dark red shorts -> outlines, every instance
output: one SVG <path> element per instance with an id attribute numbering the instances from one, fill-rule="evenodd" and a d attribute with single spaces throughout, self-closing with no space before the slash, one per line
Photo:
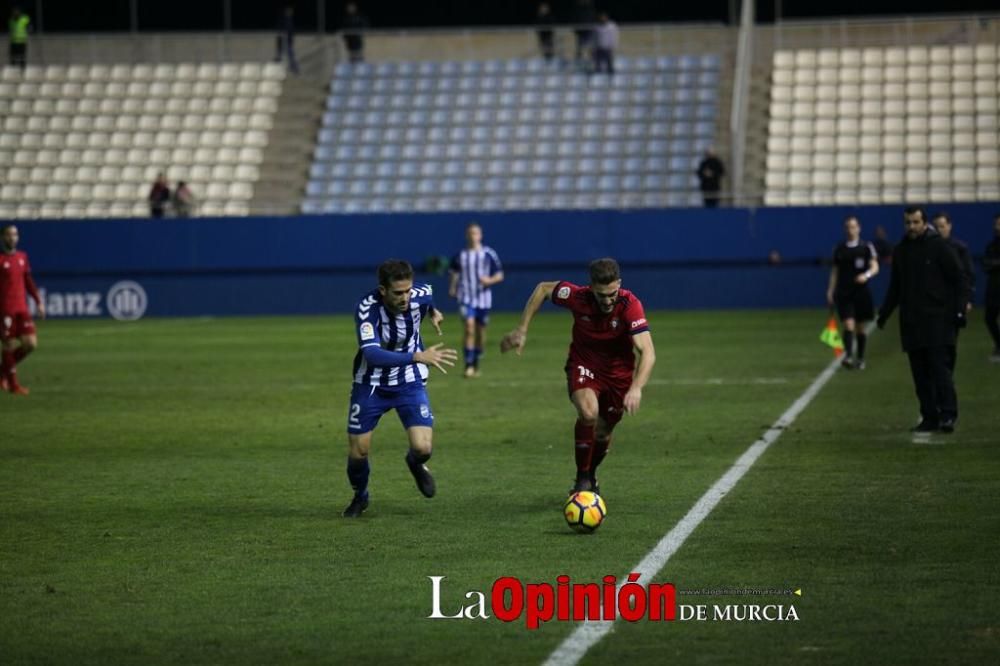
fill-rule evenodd
<path id="1" fill-rule="evenodd" d="M 0 340 L 7 340 L 13 338 L 19 338 L 26 335 L 32 335 L 36 333 L 35 325 L 29 313 L 25 311 L 21 312 L 8 314 L 6 313 L 0 314 Z"/>
<path id="2" fill-rule="evenodd" d="M 599 405 L 599 416 L 610 426 L 614 426 L 622 419 L 624 412 L 623 404 L 625 396 L 631 386 L 632 376 L 613 378 L 602 375 L 580 363 L 570 359 L 567 363 L 566 369 L 568 394 L 572 395 L 575 391 L 586 388 L 593 390 L 597 394 Z"/>

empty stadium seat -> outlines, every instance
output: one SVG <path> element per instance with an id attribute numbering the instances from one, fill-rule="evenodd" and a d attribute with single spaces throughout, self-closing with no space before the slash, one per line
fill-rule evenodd
<path id="1" fill-rule="evenodd" d="M 998 185 L 996 166 L 1000 151 L 997 128 L 1000 118 L 997 78 L 997 44 L 871 48 L 860 49 L 780 50 L 774 53 L 765 178 L 765 202 L 769 205 L 828 202 L 825 190 L 833 182 L 833 200 L 839 203 L 899 202 L 903 196 L 945 201 L 949 194 L 957 200 L 989 199 Z M 961 178 L 957 176 L 959 165 L 971 165 L 972 170 Z M 833 164 L 833 174 L 826 172 L 826 164 Z M 798 178 L 798 172 L 809 175 L 805 180 Z M 973 189 L 960 184 L 975 182 Z"/>
<path id="2" fill-rule="evenodd" d="M 262 147 L 266 145 L 285 69 L 274 63 L 228 63 L 216 64 L 145 64 L 32 66 L 14 82 L 6 67 L 0 75 L 0 91 L 19 96 L 3 117 L 0 150 L 13 149 L 7 181 L 49 183 L 47 189 L 0 189 L 0 205 L 20 216 L 46 214 L 67 217 L 149 214 L 145 198 L 155 172 L 164 170 L 172 180 L 187 180 L 198 199 L 221 213 L 245 211 L 259 173 Z M 206 201 L 208 192 L 221 196 L 217 202 Z"/>
<path id="3" fill-rule="evenodd" d="M 354 193 L 381 189 L 380 179 L 393 177 L 391 191 L 379 192 L 381 209 L 402 210 L 418 207 L 434 210 L 462 207 L 490 209 L 574 206 L 583 201 L 606 207 L 643 205 L 647 188 L 681 187 L 685 203 L 695 191 L 692 160 L 714 137 L 718 105 L 719 57 L 711 55 L 624 58 L 613 90 L 595 89 L 585 75 L 540 72 L 534 61 L 520 60 L 454 63 L 378 63 L 359 76 L 354 68 L 338 67 L 335 72 L 319 132 L 303 211 L 343 210 Z M 350 182 L 348 195 L 323 189 L 321 183 Z M 686 171 L 686 178 L 672 180 L 667 177 L 670 167 Z M 346 162 L 365 166 L 341 171 Z M 659 160 L 643 160 L 643 155 L 659 155 Z"/>

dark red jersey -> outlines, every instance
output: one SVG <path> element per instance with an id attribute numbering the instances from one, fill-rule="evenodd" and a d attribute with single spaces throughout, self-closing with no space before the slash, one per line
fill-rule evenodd
<path id="1" fill-rule="evenodd" d="M 570 363 L 583 365 L 590 371 L 621 381 L 631 381 L 635 363 L 632 336 L 649 330 L 642 304 L 637 297 L 628 290 L 620 289 L 618 298 L 609 314 L 602 312 L 590 287 L 581 287 L 564 281 L 558 283 L 552 293 L 552 302 L 571 311 L 574 319 L 569 357 Z"/>
<path id="2" fill-rule="evenodd" d="M 16 251 L 10 254 L 0 252 L 0 312 L 7 314 L 23 313 L 28 312 L 26 294 L 30 294 L 37 303 L 41 298 L 33 280 L 27 254 L 21 251 Z"/>

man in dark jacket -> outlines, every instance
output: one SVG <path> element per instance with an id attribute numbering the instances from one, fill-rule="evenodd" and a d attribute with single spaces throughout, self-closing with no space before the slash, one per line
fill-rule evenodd
<path id="1" fill-rule="evenodd" d="M 968 302 L 968 287 L 958 259 L 953 249 L 926 221 L 922 209 L 910 207 L 904 213 L 906 236 L 894 249 L 890 285 L 876 324 L 881 330 L 898 305 L 900 312 L 900 331 L 903 350 L 908 354 L 911 371 L 920 407 L 921 421 L 913 430 L 917 432 L 953 432 L 958 415 L 957 397 L 949 361 L 953 355 L 958 329 L 965 326 L 965 307 Z"/>
<path id="2" fill-rule="evenodd" d="M 708 208 L 718 207 L 721 187 L 721 180 L 725 172 L 724 165 L 711 147 L 706 149 L 704 159 L 699 163 L 696 173 L 703 196 L 704 205 Z"/>
<path id="3" fill-rule="evenodd" d="M 983 265 L 987 275 L 987 284 L 985 302 L 985 320 L 992 339 L 994 348 L 990 358 L 991 362 L 1000 363 L 1000 325 L 997 320 L 1000 316 L 1000 213 L 994 218 L 994 231 L 995 237 L 987 247 L 984 256 Z"/>
<path id="4" fill-rule="evenodd" d="M 364 62 L 364 31 L 369 27 L 367 18 L 361 15 L 355 2 L 349 2 L 345 7 L 345 13 L 342 26 L 344 43 L 351 63 L 359 63 Z"/>
<path id="5" fill-rule="evenodd" d="M 965 306 L 966 317 L 972 309 L 972 304 L 975 282 L 975 272 L 971 256 L 967 244 L 952 235 L 953 225 L 949 215 L 945 212 L 938 212 L 933 216 L 932 221 L 934 228 L 951 247 L 958 258 L 968 290 L 968 300 Z M 951 357 L 949 361 L 950 369 L 954 372 L 957 360 L 957 339 L 955 349 L 956 354 Z"/>

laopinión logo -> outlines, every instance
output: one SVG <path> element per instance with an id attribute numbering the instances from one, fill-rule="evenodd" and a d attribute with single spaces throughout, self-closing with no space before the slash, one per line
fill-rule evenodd
<path id="1" fill-rule="evenodd" d="M 677 591 L 673 583 L 640 583 L 641 574 L 631 572 L 622 583 L 613 575 L 603 576 L 601 583 L 572 583 L 568 575 L 557 576 L 555 586 L 549 583 L 523 583 L 516 577 L 501 577 L 492 584 L 488 601 L 485 592 L 474 590 L 466 592 L 458 610 L 452 606 L 447 614 L 442 608 L 442 584 L 447 576 L 427 576 L 432 586 L 431 612 L 427 619 L 486 620 L 494 617 L 505 622 L 514 622 L 523 616 L 527 629 L 534 630 L 547 621 L 613 621 L 620 619 L 630 622 L 647 621 L 722 621 L 755 622 L 800 621 L 794 604 L 676 604 Z M 775 595 L 801 595 L 801 590 L 774 590 Z"/>

